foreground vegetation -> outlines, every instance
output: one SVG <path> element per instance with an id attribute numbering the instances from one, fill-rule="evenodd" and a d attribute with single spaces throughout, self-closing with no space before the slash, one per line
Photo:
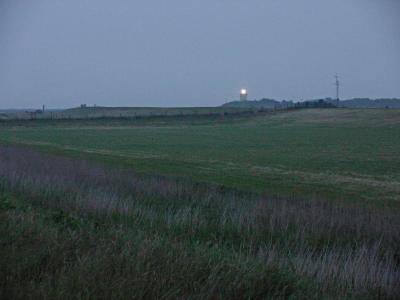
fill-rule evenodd
<path id="1" fill-rule="evenodd" d="M 296 299 L 395 299 L 399 297 L 400 270 L 399 266 L 400 222 L 398 209 L 391 207 L 364 206 L 347 203 L 336 204 L 316 199 L 304 199 L 297 197 L 270 197 L 172 177 L 140 176 L 128 170 L 123 170 L 96 163 L 45 154 L 22 148 L 0 146 L 0 299 L 45 298 L 55 299 L 76 298 L 127 298 L 146 299 L 151 298 L 174 299 L 178 298 L 211 299 L 275 298 Z"/>

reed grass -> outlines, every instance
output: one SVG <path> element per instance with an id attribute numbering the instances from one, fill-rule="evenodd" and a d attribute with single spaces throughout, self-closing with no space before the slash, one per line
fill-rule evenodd
<path id="1" fill-rule="evenodd" d="M 271 298 L 294 299 L 395 299 L 400 297 L 400 221 L 398 208 L 380 207 L 303 198 L 272 196 L 248 193 L 180 178 L 138 175 L 133 172 L 82 160 L 49 155 L 18 147 L 0 146 L 0 224 L 1 243 L 0 276 L 1 298 L 90 298 L 235 299 L 258 299 Z"/>

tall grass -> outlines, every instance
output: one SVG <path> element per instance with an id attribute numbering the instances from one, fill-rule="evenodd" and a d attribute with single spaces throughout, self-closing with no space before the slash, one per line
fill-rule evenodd
<path id="1" fill-rule="evenodd" d="M 0 147 L 0 186 L 2 195 L 21 200 L 29 209 L 5 210 L 1 241 L 5 246 L 1 263 L 1 276 L 6 279 L 1 286 L 6 296 L 21 297 L 35 290 L 38 296 L 61 298 L 65 295 L 88 298 L 101 296 L 123 298 L 129 295 L 135 298 L 266 298 L 367 298 L 394 299 L 400 297 L 400 271 L 399 267 L 400 221 L 398 209 L 326 202 L 318 199 L 287 198 L 256 195 L 183 179 L 154 176 L 139 176 L 132 172 L 79 160 L 53 156 L 15 147 Z"/>

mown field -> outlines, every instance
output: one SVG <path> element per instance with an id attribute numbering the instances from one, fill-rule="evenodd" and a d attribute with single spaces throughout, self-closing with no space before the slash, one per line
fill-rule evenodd
<path id="1" fill-rule="evenodd" d="M 334 110 L 304 110 L 264 115 L 236 122 L 232 121 L 204 122 L 197 126 L 192 126 L 188 123 L 163 122 L 163 126 L 152 126 L 151 122 L 139 125 L 101 120 L 83 123 L 76 121 L 50 124 L 34 127 L 15 126 L 11 128 L 3 127 L 0 131 L 0 142 L 33 146 L 53 152 L 92 158 L 117 164 L 147 173 L 180 176 L 189 176 L 197 180 L 220 183 L 234 188 L 266 192 L 270 194 L 297 195 L 354 201 L 366 201 L 381 202 L 399 199 L 400 189 L 400 110 L 367 110 L 338 109 Z"/>
<path id="2" fill-rule="evenodd" d="M 237 117 L 151 118 L 144 120 L 120 119 L 8 122 L 0 123 L 0 299 L 44 298 L 49 299 L 323 299 L 400 299 L 400 110 L 312 109 L 244 115 Z"/>

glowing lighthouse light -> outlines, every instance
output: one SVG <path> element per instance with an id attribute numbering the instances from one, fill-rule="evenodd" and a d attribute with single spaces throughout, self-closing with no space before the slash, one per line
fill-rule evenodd
<path id="1" fill-rule="evenodd" d="M 240 99 L 241 101 L 245 101 L 247 100 L 247 96 L 248 94 L 247 89 L 243 89 L 245 88 L 241 89 L 240 94 Z"/>

